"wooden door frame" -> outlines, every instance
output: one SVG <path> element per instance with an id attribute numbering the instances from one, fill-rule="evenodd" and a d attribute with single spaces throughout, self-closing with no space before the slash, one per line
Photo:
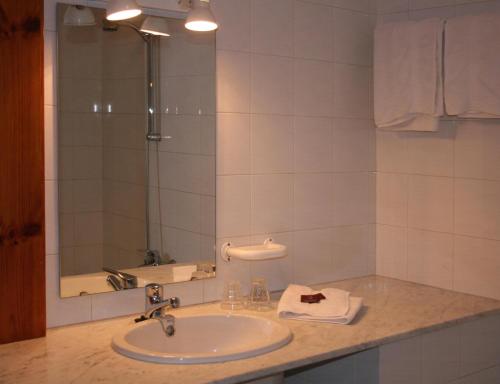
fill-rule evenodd
<path id="1" fill-rule="evenodd" d="M 44 146 L 44 73 L 43 0 L 1 0 L 0 5 L 0 344 L 26 339 L 44 336 L 46 331 L 45 270 L 45 241 Z"/>

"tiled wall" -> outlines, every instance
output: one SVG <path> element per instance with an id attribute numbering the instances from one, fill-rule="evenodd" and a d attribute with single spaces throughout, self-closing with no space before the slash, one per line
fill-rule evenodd
<path id="1" fill-rule="evenodd" d="M 377 273 L 383 275 L 478 295 L 500 298 L 500 120 L 482 121 L 443 121 L 438 133 L 396 133 L 377 131 Z M 460 15 L 500 10 L 500 1 L 467 1 L 455 0 L 433 1 L 407 1 L 379 0 L 380 21 L 416 19 L 436 16 L 448 18 Z"/>
<path id="2" fill-rule="evenodd" d="M 224 280 L 235 277 L 247 285 L 252 274 L 267 277 L 272 289 L 284 288 L 288 282 L 311 283 L 371 274 L 375 272 L 375 192 L 375 143 L 370 104 L 372 33 L 374 22 L 375 2 L 368 0 L 213 0 L 212 5 L 221 26 L 217 36 L 217 225 L 218 246 L 227 239 L 237 244 L 263 241 L 269 234 L 289 247 L 289 256 L 285 259 L 253 264 L 235 261 L 226 264 L 217 256 L 217 279 L 166 286 L 166 294 L 180 296 L 184 305 L 219 299 Z M 46 1 L 45 56 L 46 96 L 47 288 L 48 327 L 92 320 L 142 311 L 144 303 L 142 290 L 88 296 L 61 300 L 58 293 L 57 173 L 54 166 L 56 151 L 54 72 L 55 41 L 54 0 Z M 144 6 L 161 7 L 162 1 L 141 1 Z M 96 5 L 93 0 L 82 4 Z"/>
<path id="3" fill-rule="evenodd" d="M 500 346 L 498 342 L 500 335 L 500 316 L 496 315 L 473 321 L 449 328 L 398 341 L 356 354 L 310 369 L 290 375 L 284 380 L 286 384 L 350 383 L 355 384 L 445 384 L 496 384 L 500 382 Z"/>

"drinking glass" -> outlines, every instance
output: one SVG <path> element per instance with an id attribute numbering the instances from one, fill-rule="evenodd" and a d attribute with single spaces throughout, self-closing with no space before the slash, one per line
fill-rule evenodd
<path id="1" fill-rule="evenodd" d="M 221 303 L 221 308 L 223 309 L 236 310 L 244 308 L 244 303 L 243 296 L 241 290 L 241 285 L 239 281 L 230 281 L 225 283 L 224 288 L 223 295 Z"/>
<path id="2" fill-rule="evenodd" d="M 263 311 L 271 309 L 270 295 L 267 287 L 267 283 L 265 279 L 261 278 L 252 278 L 251 289 L 250 294 L 248 300 L 248 308 L 259 311 Z"/>

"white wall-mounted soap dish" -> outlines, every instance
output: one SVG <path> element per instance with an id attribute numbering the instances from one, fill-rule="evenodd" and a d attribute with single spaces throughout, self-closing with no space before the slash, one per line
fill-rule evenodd
<path id="1" fill-rule="evenodd" d="M 285 245 L 274 243 L 272 238 L 267 238 L 263 244 L 246 246 L 234 246 L 229 242 L 223 244 L 221 248 L 221 255 L 223 259 L 228 262 L 233 258 L 249 261 L 267 260 L 281 258 L 287 256 L 287 248 Z"/>

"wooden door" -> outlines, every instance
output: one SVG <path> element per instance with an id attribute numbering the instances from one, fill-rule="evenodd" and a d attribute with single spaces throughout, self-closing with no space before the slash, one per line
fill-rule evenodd
<path id="1" fill-rule="evenodd" d="M 43 0 L 0 0 L 0 343 L 45 336 L 45 255 L 44 212 L 43 81 Z"/>

